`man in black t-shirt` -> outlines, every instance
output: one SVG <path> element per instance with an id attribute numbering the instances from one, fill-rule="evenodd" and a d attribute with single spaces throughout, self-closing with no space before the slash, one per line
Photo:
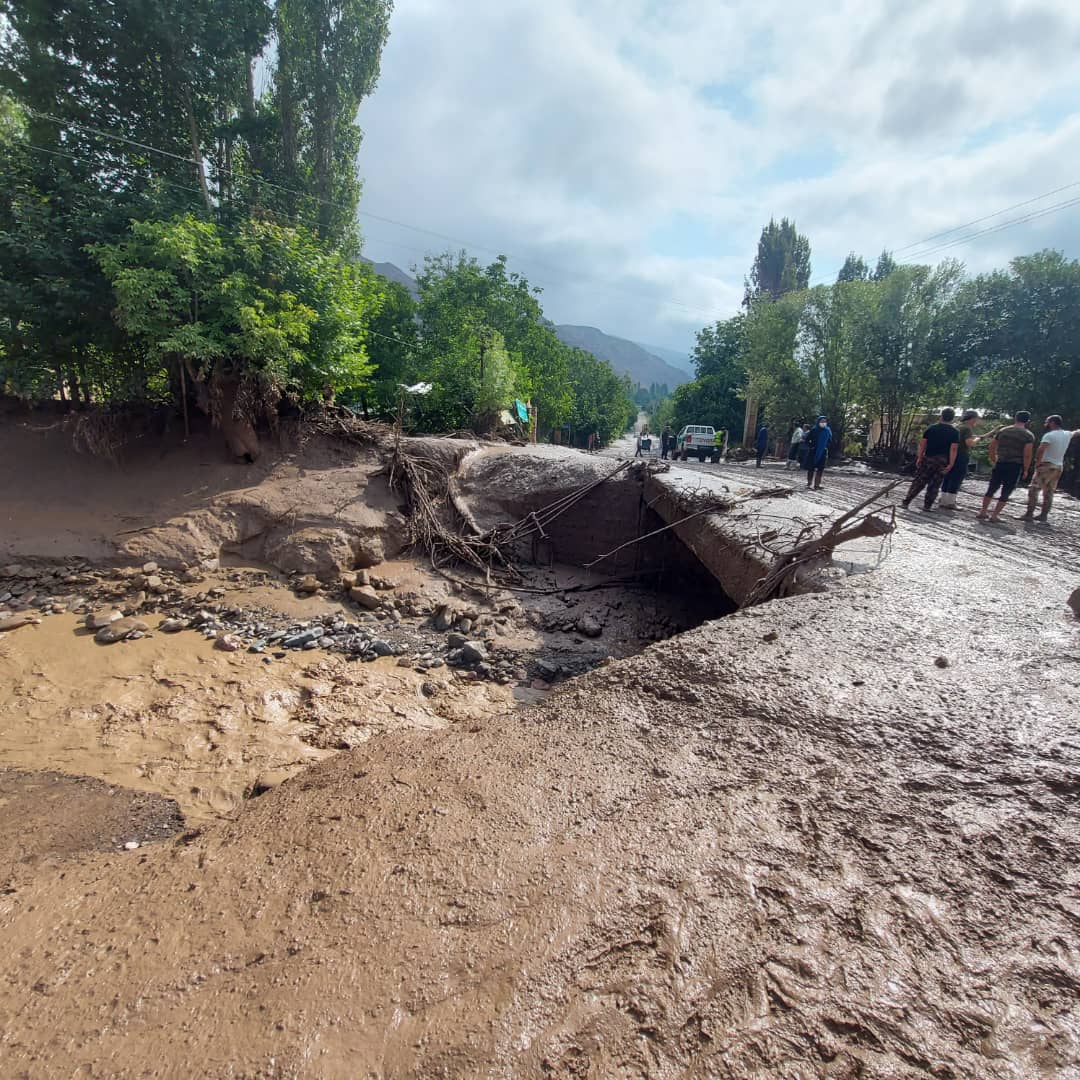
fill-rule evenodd
<path id="1" fill-rule="evenodd" d="M 915 474 L 902 506 L 907 510 L 916 496 L 925 488 L 924 507 L 927 511 L 932 509 L 943 479 L 955 463 L 959 449 L 959 433 L 952 423 L 955 415 L 953 408 L 946 408 L 941 413 L 941 420 L 927 429 L 920 443 L 916 464 Z"/>

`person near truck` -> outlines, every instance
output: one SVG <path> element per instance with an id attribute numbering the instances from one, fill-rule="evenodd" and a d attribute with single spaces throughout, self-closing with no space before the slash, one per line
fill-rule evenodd
<path id="1" fill-rule="evenodd" d="M 1040 493 L 1042 494 L 1042 507 L 1037 519 L 1046 522 L 1053 503 L 1054 495 L 1063 470 L 1065 457 L 1075 432 L 1064 429 L 1062 416 L 1055 414 L 1046 418 L 1045 423 L 1046 430 L 1036 452 L 1033 478 L 1029 488 L 1027 509 L 1021 520 L 1034 521 L 1036 507 Z"/>
<path id="2" fill-rule="evenodd" d="M 756 467 L 760 468 L 768 447 L 769 429 L 767 424 L 762 424 L 758 430 L 755 443 L 756 455 Z"/>
<path id="3" fill-rule="evenodd" d="M 1001 513 L 1020 480 L 1029 471 L 1034 451 L 1034 436 L 1028 428 L 1031 414 L 1027 411 L 1018 411 L 1013 424 L 996 432 L 989 445 L 989 459 L 993 467 L 988 488 L 977 516 L 978 520 L 998 521 Z M 993 513 L 988 515 L 990 503 L 1000 489 L 1000 493 Z"/>
<path id="4" fill-rule="evenodd" d="M 669 453 L 673 448 L 674 438 L 669 427 L 665 427 L 662 432 L 661 437 L 661 455 L 662 459 L 667 459 Z"/>
<path id="5" fill-rule="evenodd" d="M 931 511 L 945 476 L 954 466 L 958 457 L 960 434 L 952 422 L 955 416 L 954 409 L 944 408 L 940 415 L 940 420 L 927 429 L 919 445 L 914 476 L 902 505 L 905 510 L 925 487 L 924 510 Z"/>
<path id="6" fill-rule="evenodd" d="M 805 434 L 804 428 L 801 420 L 792 420 L 793 427 L 787 461 L 786 470 L 790 470 L 795 465 L 797 465 L 800 451 L 800 445 L 803 441 Z"/>
<path id="7" fill-rule="evenodd" d="M 973 425 L 979 414 L 974 410 L 966 410 L 963 414 L 958 429 L 959 443 L 955 462 L 943 479 L 939 507 L 943 510 L 957 510 L 957 496 L 967 475 L 970 462 L 970 451 L 977 441 Z"/>
<path id="8" fill-rule="evenodd" d="M 812 486 L 816 490 L 820 490 L 824 471 L 828 463 L 829 449 L 833 439 L 833 434 L 826 417 L 821 415 L 804 439 L 806 446 L 805 467 L 807 471 L 807 488 Z"/>

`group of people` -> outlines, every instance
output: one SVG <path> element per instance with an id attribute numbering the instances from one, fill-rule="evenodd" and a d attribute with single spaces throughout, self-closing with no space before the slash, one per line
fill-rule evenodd
<path id="1" fill-rule="evenodd" d="M 1045 432 L 1037 447 L 1034 434 L 1029 430 L 1030 412 L 1020 410 L 1011 424 L 991 434 L 988 451 L 992 472 L 977 518 L 996 522 L 1022 479 L 1031 477 L 1026 511 L 1020 520 L 1034 521 L 1039 507 L 1038 521 L 1047 520 L 1064 466 L 1064 459 L 1075 432 L 1065 429 L 1061 415 L 1049 415 L 1044 422 Z M 973 409 L 964 413 L 958 426 L 954 424 L 955 410 L 947 408 L 941 412 L 939 421 L 926 430 L 919 444 L 914 477 L 901 506 L 906 509 L 922 491 L 924 510 L 932 510 L 940 491 L 940 510 L 957 510 L 956 497 L 968 472 L 971 450 L 978 440 L 971 425 L 978 415 Z"/>
<path id="2" fill-rule="evenodd" d="M 821 489 L 824 471 L 828 462 L 830 449 L 833 439 L 833 433 L 826 416 L 819 416 L 813 425 L 807 427 L 802 420 L 793 420 L 793 425 L 786 468 L 789 470 L 796 465 L 807 472 L 807 488 Z M 765 431 L 767 440 L 767 428 L 763 425 L 758 435 L 758 454 L 757 463 L 759 467 L 764 453 L 762 446 L 761 431 Z"/>

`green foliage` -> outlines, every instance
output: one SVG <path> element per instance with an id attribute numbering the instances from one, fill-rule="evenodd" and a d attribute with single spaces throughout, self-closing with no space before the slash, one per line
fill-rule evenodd
<path id="1" fill-rule="evenodd" d="M 870 275 L 869 269 L 863 258 L 852 251 L 847 257 L 838 274 L 837 282 L 866 281 Z"/>
<path id="2" fill-rule="evenodd" d="M 232 231 L 189 215 L 168 221 L 134 222 L 127 238 L 118 243 L 94 245 L 92 252 L 116 291 L 116 320 L 148 358 L 167 371 L 182 363 L 190 377 L 206 384 L 215 372 L 237 378 L 255 376 L 265 383 L 296 386 L 307 397 L 363 386 L 373 370 L 365 351 L 366 324 L 383 297 L 376 279 L 320 243 L 310 232 L 262 222 L 246 222 Z"/>
<path id="3" fill-rule="evenodd" d="M 756 256 L 746 285 L 744 303 L 748 307 L 760 300 L 774 300 L 787 293 L 803 290 L 808 287 L 811 272 L 809 239 L 797 231 L 794 222 L 784 217 L 778 225 L 772 218 L 762 231 Z"/>
<path id="4" fill-rule="evenodd" d="M 980 276 L 963 285 L 949 314 L 956 329 L 951 343 L 961 357 L 956 366 L 968 366 L 977 377 L 972 402 L 1010 414 L 1029 408 L 1037 422 L 1050 413 L 1061 413 L 1070 427 L 1080 423 L 1080 263 L 1052 249 L 1012 260 L 1009 270 Z"/>

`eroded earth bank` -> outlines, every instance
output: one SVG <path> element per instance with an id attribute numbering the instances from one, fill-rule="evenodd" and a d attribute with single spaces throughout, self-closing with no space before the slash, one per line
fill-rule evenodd
<path id="1" fill-rule="evenodd" d="M 253 468 L 222 463 L 210 443 L 143 455 L 119 468 L 71 456 L 63 428 L 7 423 L 0 431 L 5 460 L 24 462 L 0 479 L 3 635 L 0 639 L 0 937 L 7 959 L 0 984 L 4 1074 L 22 1076 L 1069 1076 L 1080 1067 L 1077 858 L 1080 779 L 1080 626 L 1065 604 L 1077 580 L 1077 511 L 1066 502 L 1049 531 L 907 516 L 874 560 L 857 556 L 829 587 L 741 610 L 690 553 L 699 536 L 637 544 L 588 573 L 582 563 L 656 527 L 645 474 L 624 469 L 519 552 L 527 574 L 517 589 L 484 587 L 465 570 L 440 577 L 407 550 L 407 512 L 373 449 L 316 443 Z M 482 450 L 450 441 L 416 446 L 453 473 L 461 512 L 483 526 L 520 516 L 611 473 L 619 462 L 570 454 Z M 864 497 L 855 480 L 839 476 L 812 501 L 772 498 L 730 528 L 744 537 L 774 521 L 833 515 Z M 712 479 L 745 494 L 749 472 L 732 467 Z M 99 644 L 87 613 L 124 640 Z"/>

